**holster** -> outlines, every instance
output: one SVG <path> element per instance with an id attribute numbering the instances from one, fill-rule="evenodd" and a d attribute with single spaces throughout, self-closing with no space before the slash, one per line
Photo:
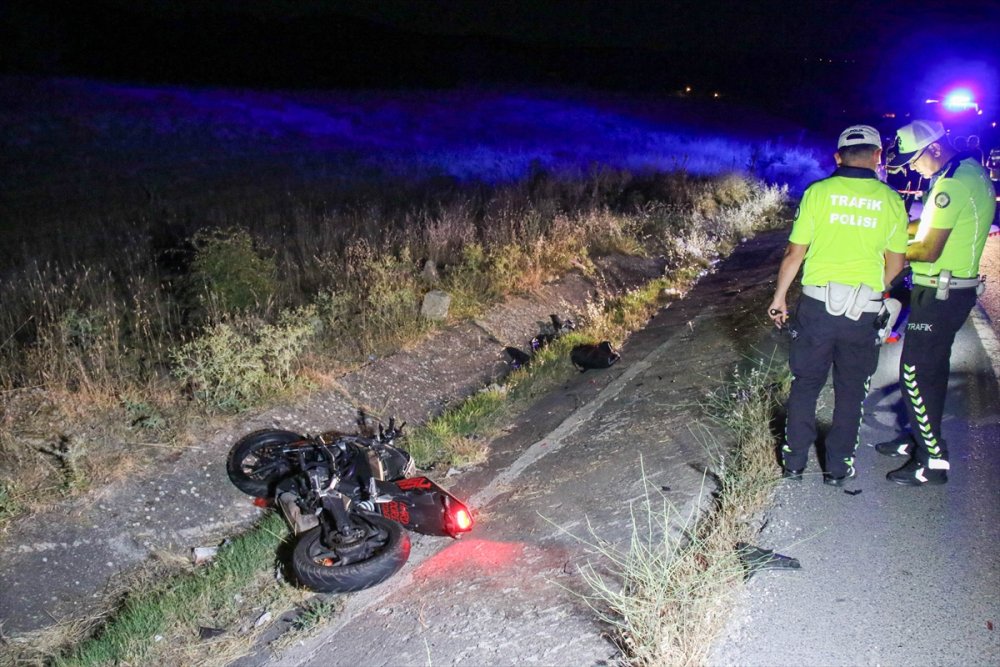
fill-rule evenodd
<path id="1" fill-rule="evenodd" d="M 827 283 L 825 305 L 828 313 L 835 316 L 844 316 L 857 322 L 863 312 L 872 312 L 870 306 L 872 301 L 879 300 L 871 298 L 879 294 L 863 283 L 855 287 L 831 281 Z"/>

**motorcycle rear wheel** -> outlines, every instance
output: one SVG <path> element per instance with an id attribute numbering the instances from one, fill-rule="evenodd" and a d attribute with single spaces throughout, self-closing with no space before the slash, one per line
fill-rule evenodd
<path id="1" fill-rule="evenodd" d="M 352 519 L 368 529 L 371 555 L 365 560 L 344 565 L 337 562 L 336 555 L 321 542 L 321 527 L 302 533 L 295 546 L 292 555 L 292 569 L 299 583 L 312 590 L 325 593 L 342 593 L 358 591 L 377 585 L 395 574 L 406 562 L 410 553 L 410 538 L 399 523 L 374 514 L 355 514 Z"/>
<path id="2" fill-rule="evenodd" d="M 290 443 L 302 440 L 302 435 L 288 431 L 269 429 L 254 431 L 240 439 L 229 451 L 226 467 L 228 475 L 233 484 L 246 494 L 256 497 L 269 497 L 273 494 L 275 485 L 293 471 L 287 460 L 278 451 L 281 447 Z"/>

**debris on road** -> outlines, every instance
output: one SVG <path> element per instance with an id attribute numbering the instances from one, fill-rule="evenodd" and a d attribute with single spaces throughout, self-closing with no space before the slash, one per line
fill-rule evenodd
<path id="1" fill-rule="evenodd" d="M 736 546 L 741 561 L 746 569 L 746 580 L 758 571 L 768 569 L 800 569 L 801 565 L 797 559 L 776 553 L 772 550 L 763 549 L 740 541 Z"/>
<path id="2" fill-rule="evenodd" d="M 219 546 L 213 546 L 211 547 L 196 547 L 192 549 L 192 559 L 195 565 L 200 565 L 211 561 L 217 554 Z"/>
<path id="3" fill-rule="evenodd" d="M 591 369 L 602 369 L 610 367 L 620 359 L 620 355 L 608 340 L 597 344 L 583 344 L 575 346 L 571 351 L 571 360 L 574 366 L 582 372 Z"/>

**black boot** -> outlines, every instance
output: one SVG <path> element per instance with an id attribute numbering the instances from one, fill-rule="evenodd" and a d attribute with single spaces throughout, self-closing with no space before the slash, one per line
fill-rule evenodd
<path id="1" fill-rule="evenodd" d="M 853 478 L 856 474 L 854 469 L 852 466 L 845 475 L 835 476 L 829 473 L 824 473 L 823 480 L 823 484 L 838 487 L 842 487 L 848 479 Z"/>
<path id="2" fill-rule="evenodd" d="M 875 444 L 874 447 L 877 452 L 883 455 L 891 457 L 907 457 L 912 456 L 914 449 L 914 442 L 909 433 L 891 440 Z"/>
<path id="3" fill-rule="evenodd" d="M 921 486 L 925 484 L 941 485 L 947 483 L 947 467 L 942 468 L 938 467 L 931 469 L 929 464 L 925 465 L 921 463 L 914 456 L 907 464 L 896 470 L 889 472 L 886 476 L 887 480 L 898 484 L 912 486 Z M 946 467 L 949 463 L 942 459 L 936 459 L 936 467 L 943 463 Z"/>

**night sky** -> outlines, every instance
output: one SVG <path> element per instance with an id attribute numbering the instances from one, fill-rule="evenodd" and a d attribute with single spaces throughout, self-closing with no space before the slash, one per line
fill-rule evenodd
<path id="1" fill-rule="evenodd" d="M 584 0 L 549 2 L 538 0 L 248 0 L 209 4 L 200 0 L 109 0 L 56 3 L 45 0 L 13 0 L 0 9 L 0 61 L 6 73 L 69 75 L 146 82 L 292 88 L 415 88 L 503 84 L 564 85 L 658 93 L 687 87 L 794 113 L 831 112 L 838 107 L 869 114 L 915 106 L 961 76 L 973 81 L 985 107 L 997 109 L 1000 13 L 995 2 L 973 0 L 956 2 L 786 1 L 769 2 Z"/>

